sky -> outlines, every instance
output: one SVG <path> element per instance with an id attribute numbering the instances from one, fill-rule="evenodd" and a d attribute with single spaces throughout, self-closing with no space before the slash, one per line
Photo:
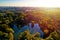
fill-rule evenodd
<path id="1" fill-rule="evenodd" d="M 60 0 L 0 0 L 0 6 L 13 6 L 26 7 L 60 7 Z"/>

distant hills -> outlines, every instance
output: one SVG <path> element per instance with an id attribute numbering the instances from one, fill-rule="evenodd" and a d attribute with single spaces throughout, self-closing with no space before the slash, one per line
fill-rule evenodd
<path id="1" fill-rule="evenodd" d="M 0 10 L 3 11 L 8 10 L 19 11 L 24 10 L 22 11 L 29 10 L 35 10 L 37 8 L 35 7 L 0 7 Z"/>

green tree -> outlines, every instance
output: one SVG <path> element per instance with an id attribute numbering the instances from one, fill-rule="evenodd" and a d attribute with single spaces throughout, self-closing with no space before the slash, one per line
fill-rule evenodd
<path id="1" fill-rule="evenodd" d="M 21 33 L 19 36 L 18 40 L 43 40 L 43 39 L 39 37 L 39 33 L 38 32 L 34 34 L 30 34 L 30 33 L 27 29 L 26 31 Z"/>
<path id="2" fill-rule="evenodd" d="M 2 29 L 4 29 L 0 31 L 0 36 L 1 38 L 0 39 L 3 40 L 7 39 L 8 40 L 13 40 L 14 38 L 14 34 L 13 36 L 14 30 L 11 28 L 6 24 L 2 24 Z"/>
<path id="3" fill-rule="evenodd" d="M 53 32 L 49 35 L 50 36 L 45 39 L 47 40 L 60 40 L 60 34 L 59 34 L 55 31 Z"/>

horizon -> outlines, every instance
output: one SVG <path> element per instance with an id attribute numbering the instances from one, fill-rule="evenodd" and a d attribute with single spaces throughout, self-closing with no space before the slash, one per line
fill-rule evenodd
<path id="1" fill-rule="evenodd" d="M 0 6 L 6 6 L 11 7 L 9 6 L 16 7 L 60 7 L 60 0 L 0 0 Z"/>

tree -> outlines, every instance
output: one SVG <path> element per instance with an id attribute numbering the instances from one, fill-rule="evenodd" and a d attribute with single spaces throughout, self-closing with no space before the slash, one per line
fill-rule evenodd
<path id="1" fill-rule="evenodd" d="M 50 36 L 45 39 L 47 40 L 60 40 L 60 34 L 59 34 L 55 31 L 53 32 L 49 35 Z"/>
<path id="2" fill-rule="evenodd" d="M 29 30 L 25 30 L 27 31 L 21 33 L 19 36 L 18 40 L 43 40 L 43 39 L 39 37 L 39 33 L 38 32 L 34 34 L 30 34 Z"/>
<path id="3" fill-rule="evenodd" d="M 11 28 L 6 24 L 2 24 L 2 29 L 4 29 L 0 31 L 0 36 L 1 38 L 0 39 L 3 40 L 8 39 L 9 40 L 13 40 L 14 38 L 14 34 L 13 36 L 14 30 Z"/>

